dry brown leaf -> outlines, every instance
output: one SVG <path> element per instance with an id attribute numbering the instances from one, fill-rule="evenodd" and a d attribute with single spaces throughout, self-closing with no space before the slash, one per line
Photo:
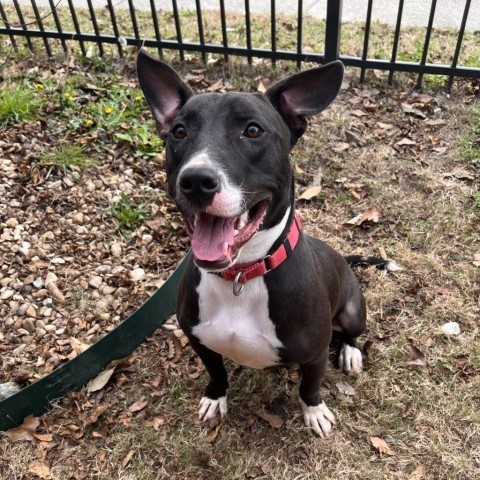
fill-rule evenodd
<path id="1" fill-rule="evenodd" d="M 351 228 L 359 226 L 363 224 L 364 222 L 371 221 L 378 224 L 380 213 L 377 208 L 373 207 L 347 221 L 343 225 L 344 227 Z"/>
<path id="2" fill-rule="evenodd" d="M 349 396 L 355 396 L 356 392 L 355 388 L 348 383 L 343 381 L 341 382 L 336 383 L 336 386 L 340 393 L 342 393 Z"/>
<path id="3" fill-rule="evenodd" d="M 33 435 L 36 439 L 41 441 L 44 442 L 49 442 L 53 441 L 53 435 L 51 434 L 43 434 L 33 433 Z"/>
<path id="4" fill-rule="evenodd" d="M 214 92 L 222 90 L 224 87 L 223 81 L 224 80 L 220 79 L 218 80 L 206 89 L 210 92 Z"/>
<path id="5" fill-rule="evenodd" d="M 28 472 L 34 475 L 35 475 L 41 479 L 48 480 L 52 478 L 50 468 L 46 465 L 42 463 L 39 461 L 32 461 L 28 466 Z"/>
<path id="6" fill-rule="evenodd" d="M 273 414 L 263 411 L 258 411 L 257 414 L 259 417 L 266 421 L 274 428 L 279 428 L 283 426 L 284 422 L 283 418 L 278 415 Z"/>
<path id="7" fill-rule="evenodd" d="M 442 119 L 430 119 L 425 121 L 425 124 L 431 126 L 436 126 L 441 125 L 446 123 L 446 121 Z"/>
<path id="8" fill-rule="evenodd" d="M 340 153 L 350 148 L 350 147 L 349 143 L 343 142 L 339 142 L 332 147 L 332 150 L 336 152 L 336 153 Z"/>
<path id="9" fill-rule="evenodd" d="M 399 146 L 408 145 L 415 145 L 416 143 L 416 142 L 406 137 L 404 137 L 399 141 L 395 144 Z"/>
<path id="10" fill-rule="evenodd" d="M 147 406 L 148 402 L 148 401 L 143 398 L 145 397 L 141 397 L 140 400 L 136 401 L 129 406 L 128 409 L 131 413 L 134 413 L 142 410 Z"/>
<path id="11" fill-rule="evenodd" d="M 378 437 L 370 437 L 370 440 L 373 446 L 379 451 L 380 455 L 386 454 L 391 456 L 395 456 L 397 454 L 390 447 L 382 438 Z"/>
<path id="12" fill-rule="evenodd" d="M 87 427 L 92 425 L 96 423 L 101 415 L 110 407 L 110 404 L 104 404 L 102 405 L 98 405 L 93 411 L 93 412 L 87 415 L 84 415 L 84 427 Z"/>
<path id="13" fill-rule="evenodd" d="M 128 464 L 135 453 L 135 450 L 133 449 L 131 450 L 130 450 L 124 458 L 121 463 L 122 467 L 125 468 Z"/>
<path id="14" fill-rule="evenodd" d="M 15 442 L 18 441 L 33 441 L 35 437 L 34 435 L 37 429 L 40 424 L 40 420 L 32 415 L 30 415 L 25 418 L 21 426 L 6 431 L 5 435 Z"/>
<path id="15" fill-rule="evenodd" d="M 350 110 L 350 115 L 351 114 L 357 117 L 361 117 L 366 115 L 368 114 L 362 111 L 363 110 L 356 109 L 351 111 Z"/>
<path id="16" fill-rule="evenodd" d="M 310 187 L 303 191 L 299 198 L 301 200 L 309 200 L 319 195 L 322 189 L 321 186 L 317 185 L 319 186 L 314 186 Z"/>
<path id="17" fill-rule="evenodd" d="M 180 340 L 173 331 L 169 336 L 167 342 L 169 346 L 169 350 L 168 357 L 171 363 L 174 364 L 178 362 L 182 358 L 183 352 L 182 344 Z"/>
<path id="18" fill-rule="evenodd" d="M 295 168 L 295 172 L 298 174 L 303 174 L 306 172 L 298 166 L 299 165 L 295 163 L 294 168 Z"/>
<path id="19" fill-rule="evenodd" d="M 218 420 L 215 425 L 210 431 L 208 435 L 206 436 L 206 440 L 208 443 L 212 443 L 216 438 L 224 422 L 222 420 Z M 213 420 L 217 420 L 218 419 L 211 419 Z"/>
<path id="20" fill-rule="evenodd" d="M 410 476 L 408 480 L 421 480 L 426 472 L 426 467 L 424 464 L 420 464 Z"/>
<path id="21" fill-rule="evenodd" d="M 480 252 L 478 252 L 474 254 L 474 258 L 473 263 L 475 266 L 480 267 Z"/>
<path id="22" fill-rule="evenodd" d="M 91 393 L 97 391 L 101 390 L 107 384 L 114 372 L 116 368 L 110 368 L 102 372 L 96 377 L 88 383 L 87 388 L 87 392 Z"/>
<path id="23" fill-rule="evenodd" d="M 412 343 L 408 352 L 409 357 L 413 360 L 408 363 L 411 365 L 415 365 L 419 366 L 423 368 L 427 368 L 429 365 L 427 360 L 424 354 Z"/>

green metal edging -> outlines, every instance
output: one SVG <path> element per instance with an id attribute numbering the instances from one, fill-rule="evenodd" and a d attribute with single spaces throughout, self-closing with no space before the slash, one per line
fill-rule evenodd
<path id="1" fill-rule="evenodd" d="M 82 353 L 46 376 L 13 395 L 0 402 L 0 432 L 19 426 L 23 421 L 25 417 L 31 414 L 38 416 L 46 412 L 51 407 L 51 402 L 64 396 L 70 392 L 78 390 L 94 378 L 112 361 L 129 355 L 175 311 L 177 292 L 179 284 L 189 256 L 187 255 L 168 279 L 142 306 L 108 334 Z"/>

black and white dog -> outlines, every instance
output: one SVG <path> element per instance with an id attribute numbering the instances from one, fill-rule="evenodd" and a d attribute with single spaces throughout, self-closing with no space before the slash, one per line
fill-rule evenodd
<path id="1" fill-rule="evenodd" d="M 199 406 L 199 417 L 203 420 L 226 415 L 228 380 L 221 356 L 227 356 L 242 365 L 255 368 L 263 368 L 298 362 L 301 370 L 300 399 L 306 425 L 322 436 L 330 432 L 335 421 L 334 415 L 322 400 L 319 392 L 329 355 L 332 331 L 340 342 L 338 365 L 347 373 L 358 373 L 362 367 L 362 355 L 354 340 L 365 328 L 365 303 L 357 281 L 345 258 L 321 241 L 302 233 L 300 221 L 295 212 L 293 174 L 289 158 L 290 151 L 307 128 L 306 117 L 320 113 L 334 100 L 342 83 L 343 65 L 337 62 L 294 75 L 273 85 L 264 93 L 208 93 L 195 95 L 172 68 L 140 51 L 137 62 L 137 72 L 140 84 L 156 121 L 159 135 L 166 143 L 166 163 L 169 192 L 183 214 L 193 252 L 178 293 L 177 318 L 192 346 L 201 358 L 211 378 Z M 378 259 L 350 257 L 354 261 L 382 264 Z"/>

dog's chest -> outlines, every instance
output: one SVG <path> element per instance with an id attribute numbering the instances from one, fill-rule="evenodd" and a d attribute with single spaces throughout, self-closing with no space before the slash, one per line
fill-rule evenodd
<path id="1" fill-rule="evenodd" d="M 276 334 L 275 328 L 269 316 L 268 305 L 268 293 L 263 278 L 259 277 L 247 283 L 242 294 L 237 297 L 232 294 L 232 282 L 227 282 L 215 275 L 207 274 L 201 271 L 201 279 L 197 290 L 199 297 L 199 322 L 193 329 L 193 334 L 206 346 L 216 352 L 228 357 L 242 365 L 255 368 L 265 368 L 277 364 L 280 360 L 278 350 L 282 345 Z"/>

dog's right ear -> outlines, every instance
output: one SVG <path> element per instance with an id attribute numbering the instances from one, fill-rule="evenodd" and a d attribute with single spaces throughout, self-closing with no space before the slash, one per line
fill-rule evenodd
<path id="1" fill-rule="evenodd" d="M 137 74 L 140 86 L 150 107 L 157 124 L 157 131 L 163 139 L 169 131 L 172 123 L 180 110 L 189 98 L 193 95 L 193 91 L 189 87 L 170 66 L 153 58 L 146 54 L 145 50 L 140 50 L 137 59 Z"/>

